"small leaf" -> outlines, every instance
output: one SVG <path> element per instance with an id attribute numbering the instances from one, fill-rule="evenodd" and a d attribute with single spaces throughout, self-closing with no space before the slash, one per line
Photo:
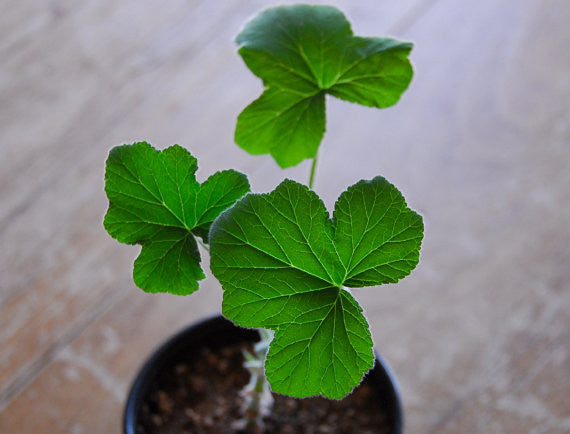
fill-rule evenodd
<path id="1" fill-rule="evenodd" d="M 206 277 L 200 266 L 200 259 L 195 236 L 200 236 L 207 242 L 207 236 L 211 223 L 220 213 L 250 190 L 246 176 L 232 170 L 215 173 L 203 185 L 196 181 L 197 160 L 187 151 L 177 144 L 159 152 L 146 142 L 112 148 L 107 161 L 105 177 L 105 188 L 109 201 L 109 207 L 103 224 L 112 237 L 123 243 L 142 245 L 142 250 L 134 265 L 134 282 L 142 289 L 148 292 L 168 292 L 181 295 L 189 294 L 198 289 L 198 281 Z"/>
<path id="2" fill-rule="evenodd" d="M 223 314 L 244 327 L 265 327 L 276 331 L 268 356 L 266 366 L 267 376 L 275 392 L 301 397 L 319 395 L 340 399 L 353 389 L 373 363 L 372 343 L 367 323 L 358 304 L 345 287 L 360 287 L 395 282 L 410 273 L 418 262 L 423 230 L 422 218 L 408 207 L 399 191 L 382 177 L 362 181 L 347 189 L 336 202 L 333 221 L 319 197 L 305 186 L 289 180 L 284 181 L 271 194 L 248 194 L 217 218 L 210 229 L 211 249 L 211 269 L 224 288 Z"/>
<path id="3" fill-rule="evenodd" d="M 238 36 L 239 52 L 249 69 L 263 80 L 266 89 L 260 98 L 248 106 L 239 116 L 235 136 L 236 144 L 252 154 L 270 153 L 281 167 L 293 166 L 305 159 L 315 156 L 325 130 L 325 114 L 324 97 L 327 93 L 342 99 L 372 107 L 385 108 L 395 104 L 410 83 L 413 73 L 408 57 L 413 44 L 386 38 L 364 38 L 353 35 L 350 24 L 339 10 L 328 6 L 293 5 L 268 9 L 252 20 Z"/>

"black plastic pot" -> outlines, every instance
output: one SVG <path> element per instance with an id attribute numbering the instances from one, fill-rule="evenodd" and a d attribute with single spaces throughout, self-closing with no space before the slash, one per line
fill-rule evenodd
<path id="1" fill-rule="evenodd" d="M 153 384 L 161 371 L 173 361 L 178 359 L 180 354 L 187 354 L 203 347 L 218 348 L 238 342 L 249 341 L 254 342 L 260 339 L 256 330 L 242 328 L 237 326 L 222 316 L 218 315 L 202 321 L 188 327 L 172 337 L 155 351 L 145 363 L 134 381 L 128 396 L 123 421 L 123 429 L 125 434 L 135 434 L 141 407 L 149 393 Z M 367 375 L 367 381 L 377 389 L 381 401 L 377 404 L 385 410 L 388 417 L 388 421 L 392 427 L 391 434 L 400 434 L 403 430 L 403 416 L 399 390 L 395 379 L 386 362 L 376 353 L 376 361 L 374 367 Z"/>

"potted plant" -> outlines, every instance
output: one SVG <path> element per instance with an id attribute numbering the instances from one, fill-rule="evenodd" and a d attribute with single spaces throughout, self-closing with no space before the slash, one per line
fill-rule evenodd
<path id="1" fill-rule="evenodd" d="M 196 179 L 197 160 L 178 144 L 161 151 L 144 142 L 112 148 L 106 165 L 105 188 L 110 204 L 103 224 L 111 236 L 121 242 L 143 246 L 134 264 L 134 282 L 145 291 L 186 295 L 198 290 L 198 281 L 204 278 L 198 245 L 209 251 L 211 271 L 225 290 L 221 313 L 232 322 L 220 318 L 208 321 L 172 339 L 142 370 L 154 378 L 166 359 L 175 359 L 172 377 L 185 377 L 194 391 L 214 388 L 208 369 L 216 364 L 225 379 L 232 379 L 227 360 L 244 359 L 238 382 L 247 383 L 240 394 L 242 411 L 231 423 L 224 419 L 227 429 L 260 432 L 273 403 L 270 389 L 298 412 L 299 398 L 319 396 L 344 402 L 375 363 L 371 334 L 361 308 L 351 293 L 351 289 L 397 282 L 417 266 L 423 231 L 422 218 L 408 207 L 401 193 L 383 177 L 359 181 L 339 196 L 331 218 L 319 196 L 312 190 L 318 151 L 325 129 L 325 95 L 381 109 L 396 104 L 413 76 L 408 56 L 413 45 L 392 39 L 355 37 L 345 16 L 334 7 L 297 5 L 268 9 L 249 22 L 237 38 L 239 52 L 249 69 L 264 81 L 265 91 L 239 115 L 235 135 L 236 144 L 252 154 L 270 154 L 281 168 L 293 166 L 306 159 L 313 159 L 308 186 L 286 179 L 270 193 L 252 194 L 246 176 L 233 170 L 219 171 L 201 184 Z M 368 381 L 387 384 L 383 393 L 394 395 L 391 406 L 399 413 L 398 399 L 388 371 L 378 362 Z M 167 409 L 174 405 L 171 397 L 158 394 L 153 405 Z M 126 410 L 145 407 L 139 396 L 131 399 Z M 188 406 L 186 419 L 209 419 Z M 140 376 L 132 390 L 149 389 L 149 383 Z M 386 429 L 400 432 L 401 418 Z M 340 409 L 346 415 L 355 410 Z"/>

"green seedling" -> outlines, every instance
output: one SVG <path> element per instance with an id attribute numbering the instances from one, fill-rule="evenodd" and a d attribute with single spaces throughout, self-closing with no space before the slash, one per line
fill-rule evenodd
<path id="1" fill-rule="evenodd" d="M 250 22 L 237 37 L 240 54 L 253 73 L 262 79 L 266 90 L 239 115 L 235 135 L 236 143 L 251 154 L 270 153 L 281 168 L 295 165 L 313 157 L 309 187 L 287 179 L 270 193 L 252 195 L 246 176 L 232 170 L 220 171 L 200 184 L 196 179 L 197 159 L 177 144 L 160 152 L 144 142 L 114 148 L 108 158 L 105 178 L 109 207 L 104 223 L 109 234 L 122 243 L 142 245 L 141 253 L 134 263 L 134 281 L 142 290 L 186 295 L 194 292 L 205 275 L 200 265 L 199 242 L 210 252 L 212 272 L 224 289 L 222 313 L 238 325 L 261 329 L 262 340 L 254 352 L 246 354 L 245 363 L 253 379 L 242 394 L 245 398 L 243 427 L 259 430 L 270 405 L 267 380 L 273 391 L 295 397 L 322 396 L 339 400 L 352 391 L 374 363 L 373 345 L 368 324 L 350 289 L 394 283 L 409 274 L 418 263 L 423 231 L 422 217 L 409 208 L 398 189 L 381 176 L 356 183 L 338 197 L 332 217 L 312 188 L 317 151 L 325 130 L 325 95 L 329 95 L 368 106 L 382 108 L 395 104 L 408 86 L 413 73 L 408 57 L 412 44 L 391 39 L 355 37 L 343 13 L 332 7 L 298 5 L 268 9 Z"/>

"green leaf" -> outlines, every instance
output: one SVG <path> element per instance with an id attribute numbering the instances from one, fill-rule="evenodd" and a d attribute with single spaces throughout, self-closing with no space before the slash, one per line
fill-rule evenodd
<path id="1" fill-rule="evenodd" d="M 136 285 L 148 292 L 168 292 L 180 295 L 185 295 L 198 289 L 198 281 L 205 277 L 200 265 L 200 257 L 196 242 L 192 234 L 187 231 L 174 228 L 166 228 L 156 236 L 144 242 L 141 252 L 134 264 L 134 280 Z"/>
<path id="2" fill-rule="evenodd" d="M 266 363 L 267 377 L 274 391 L 298 397 L 321 395 L 331 398 L 341 398 L 351 391 L 373 364 L 372 343 L 367 323 L 358 304 L 346 288 L 376 285 L 395 282 L 407 275 L 417 265 L 423 232 L 422 218 L 408 207 L 399 191 L 381 176 L 369 181 L 362 181 L 347 189 L 337 200 L 332 221 L 320 198 L 305 186 L 289 180 L 284 181 L 273 192 L 266 194 L 248 194 L 217 218 L 210 230 L 212 271 L 224 289 L 223 314 L 244 327 L 265 327 L 276 331 Z"/>
<path id="3" fill-rule="evenodd" d="M 316 153 L 325 130 L 325 94 L 319 91 L 311 94 L 298 94 L 285 89 L 269 88 L 239 115 L 235 138 L 242 148 L 254 155 L 270 153 L 281 167 L 289 167 L 297 164 L 300 160 L 313 157 Z"/>
<path id="4" fill-rule="evenodd" d="M 201 184 L 196 181 L 197 160 L 187 151 L 176 144 L 162 151 L 155 150 L 149 143 L 141 142 L 130 145 L 119 146 L 112 149 L 107 160 L 105 178 L 105 190 L 109 200 L 109 207 L 103 224 L 112 237 L 123 243 L 142 245 L 142 250 L 134 265 L 134 282 L 142 289 L 148 292 L 168 292 L 181 295 L 189 294 L 198 289 L 198 281 L 206 277 L 200 266 L 200 259 L 195 236 L 199 236 L 208 243 L 207 235 L 211 224 L 220 213 L 249 191 L 249 183 L 244 175 L 232 170 L 218 172 Z"/>
<path id="5" fill-rule="evenodd" d="M 353 35 L 350 24 L 339 10 L 328 6 L 295 5 L 268 9 L 252 20 L 238 36 L 239 52 L 249 69 L 263 80 L 266 89 L 262 96 L 251 104 L 240 114 L 236 128 L 235 139 L 238 145 L 252 154 L 270 153 L 281 167 L 291 167 L 306 159 L 315 156 L 325 130 L 325 112 L 324 97 L 327 93 L 342 99 L 372 107 L 383 108 L 394 105 L 410 83 L 413 73 L 408 57 L 413 44 L 386 38 L 366 38 Z"/>

